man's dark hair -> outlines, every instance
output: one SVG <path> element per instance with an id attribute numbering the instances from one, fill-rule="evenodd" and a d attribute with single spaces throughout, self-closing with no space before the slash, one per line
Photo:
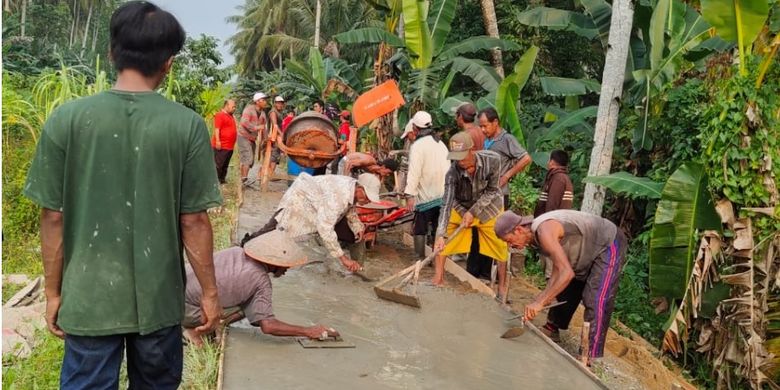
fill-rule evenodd
<path id="1" fill-rule="evenodd" d="M 323 108 L 325 107 L 323 101 L 319 100 L 315 100 L 312 105 L 313 106 L 315 104 L 319 105 L 322 109 Z"/>
<path id="2" fill-rule="evenodd" d="M 561 150 L 555 150 L 550 153 L 550 159 L 556 162 L 559 166 L 566 167 L 568 166 L 569 158 L 568 154 L 565 151 Z"/>
<path id="3" fill-rule="evenodd" d="M 464 123 L 473 123 L 476 118 L 476 110 L 473 104 L 469 103 L 466 103 L 459 106 L 456 112 L 456 115 L 460 115 Z"/>
<path id="4" fill-rule="evenodd" d="M 480 117 L 484 115 L 488 121 L 493 122 L 498 121 L 499 117 L 496 110 L 492 107 L 488 107 L 480 111 L 479 115 Z"/>
<path id="5" fill-rule="evenodd" d="M 398 162 L 394 159 L 386 159 L 384 160 L 379 162 L 378 165 L 384 166 L 386 168 L 394 172 L 398 170 L 399 166 Z"/>
<path id="6" fill-rule="evenodd" d="M 130 1 L 120 6 L 111 17 L 110 26 L 110 51 L 113 62 L 117 70 L 132 69 L 139 71 L 145 76 L 150 77 L 161 71 L 163 66 L 167 60 L 178 53 L 184 45 L 186 34 L 182 27 L 173 15 L 151 3 L 143 1 Z"/>

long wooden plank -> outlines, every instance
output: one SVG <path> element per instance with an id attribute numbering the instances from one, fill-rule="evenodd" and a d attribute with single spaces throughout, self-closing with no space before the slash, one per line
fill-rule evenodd
<path id="1" fill-rule="evenodd" d="M 531 322 L 526 322 L 525 325 L 526 329 L 534 333 L 548 345 L 558 352 L 561 355 L 587 376 L 593 380 L 598 386 L 604 389 L 608 389 L 608 387 L 592 372 L 578 360 L 572 356 L 565 350 L 546 336 Z"/>

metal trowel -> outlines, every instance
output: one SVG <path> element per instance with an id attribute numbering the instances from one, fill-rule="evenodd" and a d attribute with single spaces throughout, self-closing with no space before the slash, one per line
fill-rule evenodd
<path id="1" fill-rule="evenodd" d="M 312 339 L 304 337 L 301 337 L 297 339 L 300 345 L 304 348 L 313 348 L 317 349 L 322 348 L 356 348 L 355 344 L 346 341 L 340 336 L 332 336 L 319 339 Z"/>
<path id="2" fill-rule="evenodd" d="M 525 320 L 522 319 L 523 315 L 521 314 L 508 318 L 506 321 L 517 319 L 521 319 L 521 325 L 516 327 L 512 327 L 502 334 L 501 338 L 509 339 L 518 337 L 524 334 L 525 330 Z M 554 307 L 564 304 L 567 301 L 561 301 L 546 306 L 542 308 L 542 311 Z"/>

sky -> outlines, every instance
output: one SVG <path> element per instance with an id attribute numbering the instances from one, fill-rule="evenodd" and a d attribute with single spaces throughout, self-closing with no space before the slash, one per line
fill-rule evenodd
<path id="1" fill-rule="evenodd" d="M 224 21 L 227 17 L 238 13 L 236 7 L 244 4 L 244 0 L 199 1 L 185 0 L 151 0 L 160 7 L 170 12 L 179 20 L 186 32 L 188 37 L 197 37 L 204 34 L 218 38 L 221 45 L 220 49 L 223 59 L 223 65 L 230 65 L 234 64 L 234 58 L 229 52 L 229 47 L 223 43 L 236 32 L 236 25 Z"/>

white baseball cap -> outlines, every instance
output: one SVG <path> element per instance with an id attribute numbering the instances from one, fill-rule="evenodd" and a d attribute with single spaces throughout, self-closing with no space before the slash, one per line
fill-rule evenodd
<path id="1" fill-rule="evenodd" d="M 417 111 L 413 117 L 411 121 L 417 128 L 422 129 L 426 129 L 432 127 L 432 116 L 428 112 L 424 111 Z"/>
<path id="2" fill-rule="evenodd" d="M 285 102 L 285 99 L 280 95 L 279 95 L 275 97 L 274 102 Z"/>
<path id="3" fill-rule="evenodd" d="M 268 97 L 265 93 L 261 92 L 256 92 L 253 97 L 253 101 L 257 102 L 259 100 L 263 99 L 267 99 Z"/>

